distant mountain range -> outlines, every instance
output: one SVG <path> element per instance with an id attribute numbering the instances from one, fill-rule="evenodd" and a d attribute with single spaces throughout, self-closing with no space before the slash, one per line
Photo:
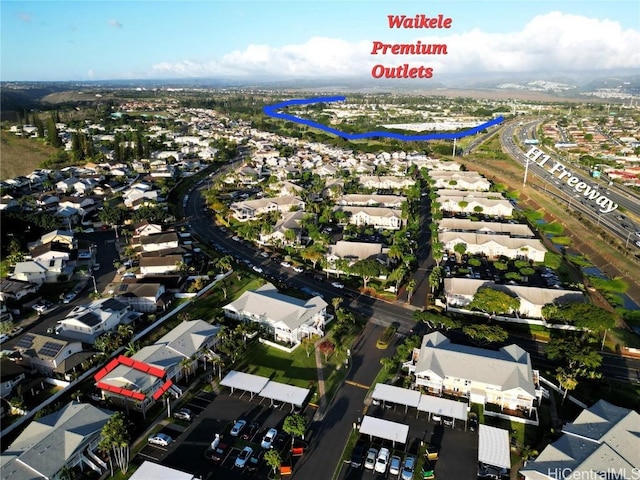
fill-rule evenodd
<path id="1" fill-rule="evenodd" d="M 577 78 L 562 76 L 503 75 L 492 77 L 485 75 L 481 79 L 474 77 L 449 79 L 445 78 L 420 81 L 410 79 L 378 80 L 371 78 L 323 78 L 315 80 L 303 79 L 288 80 L 276 79 L 258 81 L 234 78 L 153 80 L 115 80 L 72 82 L 1 82 L 0 87 L 0 104 L 3 113 L 25 109 L 42 108 L 42 99 L 48 95 L 61 92 L 93 92 L 123 89 L 210 88 L 243 88 L 335 92 L 400 92 L 420 94 L 437 94 L 442 91 L 453 96 L 458 90 L 461 96 L 471 92 L 500 93 L 515 97 L 521 94 L 539 93 L 548 99 L 575 99 L 611 101 L 623 101 L 640 97 L 640 75 L 581 76 Z M 74 101 L 96 102 L 98 98 L 88 95 L 85 101 L 74 98 Z"/>

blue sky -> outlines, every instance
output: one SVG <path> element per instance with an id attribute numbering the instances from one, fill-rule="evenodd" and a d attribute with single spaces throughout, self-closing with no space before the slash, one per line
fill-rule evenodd
<path id="1" fill-rule="evenodd" d="M 467 71 L 490 72 L 533 71 L 537 69 L 640 69 L 640 2 L 634 1 L 431 1 L 371 0 L 225 1 L 210 0 L 192 1 L 20 1 L 2 0 L 0 32 L 1 80 L 70 80 L 233 76 L 244 77 L 260 76 L 273 78 L 366 75 L 377 62 L 392 65 L 408 62 L 433 66 L 436 71 L 451 74 Z M 393 43 L 417 41 L 447 43 L 449 54 L 442 58 L 370 55 L 373 40 Z M 420 13 L 433 17 L 440 13 L 454 20 L 451 30 L 392 30 L 388 28 L 387 14 L 414 15 Z"/>

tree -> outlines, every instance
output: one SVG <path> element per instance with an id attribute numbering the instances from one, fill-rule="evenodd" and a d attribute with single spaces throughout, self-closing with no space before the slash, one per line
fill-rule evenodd
<path id="1" fill-rule="evenodd" d="M 567 371 L 572 373 L 577 378 L 579 377 L 592 378 L 596 375 L 596 371 L 600 366 L 602 362 L 602 355 L 588 343 L 588 339 L 578 334 L 572 333 L 565 334 L 567 335 L 552 338 L 546 345 L 545 353 L 549 359 L 559 361 L 565 366 Z"/>
<path id="2" fill-rule="evenodd" d="M 21 244 L 17 238 L 13 237 L 9 243 L 8 248 L 8 254 L 7 259 L 10 265 L 15 265 L 15 264 L 24 260 L 24 255 L 22 252 Z"/>
<path id="3" fill-rule="evenodd" d="M 413 293 L 415 290 L 417 283 L 416 285 L 416 280 L 412 278 L 408 283 L 406 287 L 407 295 L 407 303 L 410 303 Z"/>
<path id="4" fill-rule="evenodd" d="M 265 453 L 264 458 L 265 462 L 272 468 L 274 475 L 281 466 L 282 462 L 280 452 L 276 449 L 270 449 Z"/>
<path id="5" fill-rule="evenodd" d="M 429 275 L 428 279 L 430 287 L 431 287 L 432 294 L 435 290 L 440 284 L 442 277 L 442 271 L 440 267 L 435 267 Z"/>
<path id="6" fill-rule="evenodd" d="M 468 306 L 469 309 L 474 310 L 479 310 L 494 315 L 507 314 L 516 311 L 520 308 L 520 299 L 512 297 L 506 293 L 501 291 L 492 289 L 488 287 L 483 287 L 478 289 L 471 302 Z"/>
<path id="7" fill-rule="evenodd" d="M 565 391 L 563 393 L 562 404 L 563 404 L 567 395 L 570 390 L 574 390 L 577 386 L 578 382 L 575 373 L 568 371 L 561 367 L 559 367 L 556 372 L 556 378 L 558 381 L 561 389 Z"/>
<path id="8" fill-rule="evenodd" d="M 304 337 L 301 341 L 302 345 L 305 350 L 308 358 L 311 354 L 314 350 L 315 346 L 315 340 L 316 342 L 315 336 L 306 336 L 308 337 Z"/>
<path id="9" fill-rule="evenodd" d="M 320 343 L 318 347 L 321 352 L 324 355 L 325 363 L 328 359 L 328 355 L 329 356 L 334 352 L 335 348 L 334 344 L 329 341 L 330 340 L 325 340 Z"/>
<path id="10" fill-rule="evenodd" d="M 293 414 L 286 417 L 283 426 L 283 431 L 289 434 L 293 437 L 298 437 L 304 439 L 305 432 L 307 427 L 305 417 L 301 415 L 297 414 Z"/>
<path id="11" fill-rule="evenodd" d="M 193 359 L 189 357 L 183 357 L 180 362 L 180 366 L 184 373 L 185 373 L 187 383 L 189 379 L 189 375 L 192 371 L 194 363 Z"/>
<path id="12" fill-rule="evenodd" d="M 124 475 L 128 469 L 129 459 L 129 439 L 127 420 L 122 412 L 117 412 L 110 417 L 101 430 L 101 439 L 98 446 L 98 450 L 108 455 L 111 471 L 111 476 L 114 476 L 114 461 Z"/>
<path id="13" fill-rule="evenodd" d="M 483 345 L 495 342 L 504 342 L 508 337 L 508 333 L 501 326 L 482 324 L 465 325 L 462 330 L 468 336 L 478 345 Z"/>
<path id="14" fill-rule="evenodd" d="M 458 328 L 460 326 L 458 321 L 452 318 L 439 314 L 424 310 L 426 311 L 414 311 L 413 318 L 417 321 L 421 321 L 427 324 L 430 328 L 434 329 L 447 330 Z"/>
<path id="15" fill-rule="evenodd" d="M 321 260 L 324 256 L 323 250 L 320 245 L 315 244 L 310 247 L 302 251 L 301 256 L 304 260 L 311 261 L 315 270 L 317 262 Z"/>
<path id="16" fill-rule="evenodd" d="M 366 290 L 368 283 L 370 279 L 379 275 L 380 273 L 381 267 L 380 263 L 373 259 L 363 259 L 355 263 L 352 268 L 353 273 L 360 276 L 363 280 L 363 285 Z"/>
<path id="17" fill-rule="evenodd" d="M 467 249 L 467 245 L 462 242 L 455 244 L 453 249 L 456 254 L 458 263 L 462 262 L 461 261 L 461 258 L 465 253 Z"/>
<path id="18" fill-rule="evenodd" d="M 231 282 L 229 278 L 225 277 L 217 283 L 217 285 L 223 292 L 224 298 L 226 301 L 227 297 L 227 291 L 230 286 L 231 286 Z"/>

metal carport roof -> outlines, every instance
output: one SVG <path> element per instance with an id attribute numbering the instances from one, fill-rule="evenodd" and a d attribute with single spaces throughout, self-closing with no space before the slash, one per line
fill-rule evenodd
<path id="1" fill-rule="evenodd" d="M 309 394 L 310 390 L 305 388 L 290 385 L 273 381 L 271 381 L 260 391 L 259 396 L 270 399 L 273 404 L 273 400 L 289 403 L 296 406 L 301 407 Z"/>
<path id="2" fill-rule="evenodd" d="M 489 465 L 502 468 L 511 468 L 510 457 L 510 445 L 509 434 L 508 430 L 480 424 L 479 429 L 478 458 L 479 462 Z"/>
<path id="3" fill-rule="evenodd" d="M 417 408 L 419 404 L 421 395 L 419 391 L 407 389 L 386 384 L 378 383 L 375 387 L 371 397 L 375 400 L 381 400 L 384 402 L 389 402 L 406 406 L 405 407 L 405 412 L 408 406 L 409 407 Z"/>
<path id="4" fill-rule="evenodd" d="M 269 381 L 269 378 L 251 374 L 235 371 L 230 371 L 222 380 L 219 384 L 231 388 L 232 392 L 237 389 L 249 392 L 252 398 L 256 394 L 262 391 Z"/>
<path id="5" fill-rule="evenodd" d="M 435 414 L 465 421 L 467 420 L 467 404 L 460 402 L 430 395 L 422 394 L 417 409 L 420 411 L 428 412 L 430 414 Z"/>
<path id="6" fill-rule="evenodd" d="M 363 419 L 359 430 L 361 434 L 369 435 L 380 438 L 392 441 L 393 443 L 397 442 L 405 444 L 408 436 L 409 426 L 407 425 L 389 421 L 374 417 L 366 416 Z"/>

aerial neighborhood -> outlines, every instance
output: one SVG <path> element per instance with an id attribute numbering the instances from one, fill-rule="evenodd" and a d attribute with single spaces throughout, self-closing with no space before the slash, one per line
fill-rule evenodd
<path id="1" fill-rule="evenodd" d="M 455 142 L 391 142 L 381 137 L 354 142 L 263 116 L 261 108 L 292 96 L 266 89 L 145 88 L 83 89 L 90 101 L 20 112 L 2 124 L 2 143 L 50 149 L 34 170 L 1 180 L 2 255 L 0 372 L 2 431 L 0 478 L 8 480 L 63 479 L 212 479 L 295 478 L 481 479 L 636 478 L 640 470 L 640 333 L 639 296 L 640 192 L 637 185 L 640 121 L 639 107 L 620 102 L 616 118 L 589 103 L 569 115 L 564 103 L 521 101 L 515 110 L 508 101 L 417 96 L 415 102 L 390 94 L 356 94 L 354 103 L 294 109 L 296 114 L 346 128 L 379 125 L 402 127 L 423 121 L 477 123 L 504 114 L 504 122 Z M 528 163 L 526 154 L 534 137 L 553 156 L 572 161 L 582 180 L 630 201 L 609 214 Z M 603 152 L 597 137 L 616 140 Z M 597 168 L 586 156 L 603 159 Z"/>

